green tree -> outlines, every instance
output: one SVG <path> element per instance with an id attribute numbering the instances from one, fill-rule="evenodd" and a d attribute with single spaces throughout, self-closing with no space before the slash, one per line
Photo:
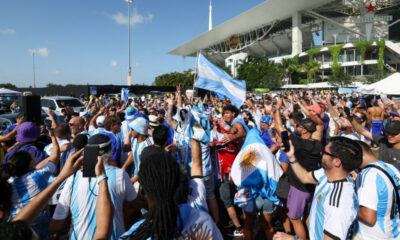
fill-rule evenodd
<path id="1" fill-rule="evenodd" d="M 346 86 L 351 84 L 353 80 L 353 76 L 350 75 L 350 74 L 343 72 L 345 71 L 341 68 L 341 64 L 339 63 L 333 63 L 331 66 L 332 71 L 332 75 L 328 77 L 328 82 L 334 86 Z"/>
<path id="2" fill-rule="evenodd" d="M 297 55 L 292 58 L 285 58 L 283 59 L 281 64 L 280 65 L 282 76 L 282 78 L 287 79 L 288 79 L 289 84 L 295 84 L 299 83 L 300 79 L 301 66 L 299 63 L 299 56 Z"/>
<path id="3" fill-rule="evenodd" d="M 15 89 L 17 89 L 16 85 L 15 85 L 11 83 L 1 83 L 0 86 L 0 88 Z"/>
<path id="4" fill-rule="evenodd" d="M 157 86 L 172 86 L 174 87 L 180 84 L 183 87 L 192 86 L 194 81 L 194 75 L 193 71 L 190 69 L 183 72 L 184 73 L 176 72 L 168 73 L 160 75 L 155 78 L 154 85 Z"/>
<path id="5" fill-rule="evenodd" d="M 49 83 L 45 86 L 49 88 L 54 87 L 62 87 L 62 85 L 60 84 Z"/>
<path id="6" fill-rule="evenodd" d="M 276 64 L 268 59 L 268 57 L 262 56 L 250 56 L 246 61 L 242 62 L 237 71 L 238 72 L 237 79 L 244 80 L 246 81 L 247 88 L 271 88 L 269 89 L 279 88 L 282 84 L 282 69 Z"/>

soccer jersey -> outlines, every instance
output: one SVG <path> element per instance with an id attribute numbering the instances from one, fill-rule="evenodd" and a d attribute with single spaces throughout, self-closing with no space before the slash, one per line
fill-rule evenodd
<path id="1" fill-rule="evenodd" d="M 315 190 L 309 217 L 309 236 L 311 240 L 317 240 L 324 239 L 324 234 L 334 239 L 347 239 L 348 234 L 351 227 L 357 216 L 358 206 L 357 197 L 354 188 L 354 183 L 350 177 L 342 180 L 330 182 L 328 180 L 324 169 L 320 169 L 312 172 L 314 179 L 318 183 Z"/>
<path id="2" fill-rule="evenodd" d="M 217 226 L 208 213 L 197 209 L 195 209 L 186 204 L 180 204 L 179 207 L 180 213 L 182 220 L 183 225 L 182 229 L 181 234 L 177 239 L 209 239 L 222 240 L 223 238 Z M 125 233 L 119 239 L 125 239 L 138 229 L 138 227 L 144 222 L 144 218 L 136 223 Z M 178 227 L 181 221 L 177 221 Z"/>
<path id="3" fill-rule="evenodd" d="M 88 132 L 89 136 L 92 136 L 99 133 L 103 133 L 105 130 L 105 129 L 101 127 L 97 128 L 96 128 L 93 126 L 89 126 Z"/>
<path id="4" fill-rule="evenodd" d="M 154 144 L 151 136 L 148 136 L 145 140 L 139 143 L 135 137 L 133 141 L 132 142 L 132 149 L 134 164 L 135 168 L 132 176 L 134 176 L 138 175 L 138 172 L 140 167 L 141 159 L 141 155 L 144 148 L 146 147 Z"/>
<path id="5" fill-rule="evenodd" d="M 76 174 L 68 178 L 60 197 L 59 201 L 52 219 L 59 220 L 63 220 L 67 218 L 70 212 L 72 214 L 70 234 L 70 239 L 93 239 L 95 235 L 97 223 L 96 222 L 97 197 L 98 193 L 98 184 L 96 178 L 82 178 L 82 171 L 78 171 Z M 105 165 L 105 168 L 108 178 L 107 182 L 114 211 L 111 239 L 117 239 L 125 231 L 123 213 L 123 205 L 124 201 L 131 202 L 136 198 L 136 193 L 128 175 L 126 172 L 120 169 L 109 165 Z"/>
<path id="6" fill-rule="evenodd" d="M 174 134 L 174 141 L 178 147 L 177 154 L 177 161 L 182 164 L 184 164 L 190 170 L 192 162 L 191 147 L 191 139 L 199 141 L 201 146 L 202 153 L 203 171 L 203 175 L 207 176 L 211 174 L 211 162 L 209 146 L 209 136 L 199 123 L 191 113 L 189 109 L 183 109 L 187 111 L 181 115 L 185 114 L 185 120 L 182 120 L 182 118 L 178 119 L 178 126 Z"/>
<path id="7" fill-rule="evenodd" d="M 400 239 L 399 224 L 399 214 L 397 210 L 397 204 L 395 201 L 396 196 L 394 191 L 394 187 L 386 175 L 381 170 L 374 168 L 365 168 L 357 177 L 356 183 L 359 205 L 376 211 L 376 221 L 375 225 L 371 227 L 360 221 L 358 221 L 356 232 L 361 235 L 365 239 Z M 389 170 L 400 179 L 400 172 L 397 168 L 390 164 L 379 161 L 366 165 L 375 165 L 380 167 L 389 173 Z M 393 213 L 393 219 L 391 219 L 391 213 Z"/>
<path id="8" fill-rule="evenodd" d="M 24 207 L 37 195 L 47 187 L 49 178 L 54 172 L 56 168 L 52 162 L 48 162 L 40 169 L 29 172 L 22 176 L 14 178 L 10 178 L 9 181 L 12 185 L 12 195 L 11 199 L 12 203 L 11 212 L 11 217 L 13 217 Z"/>

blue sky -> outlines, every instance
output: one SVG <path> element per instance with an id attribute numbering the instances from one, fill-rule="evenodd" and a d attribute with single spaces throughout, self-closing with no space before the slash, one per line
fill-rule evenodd
<path id="1" fill-rule="evenodd" d="M 33 84 L 32 60 L 31 51 L 36 51 L 36 87 L 44 87 L 47 83 L 64 84 L 125 84 L 128 64 L 127 47 L 128 38 L 127 33 L 127 3 L 123 0 L 81 0 L 59 1 L 49 0 L 29 1 L 25 0 L 15 1 L 8 0 L 1 3 L 0 14 L 0 83 L 10 82 L 20 87 L 27 87 Z M 167 52 L 203 33 L 208 30 L 208 0 L 135 0 L 132 9 L 132 21 L 134 25 L 131 29 L 131 38 L 133 83 L 142 83 L 150 85 L 158 75 L 174 71 L 181 71 L 194 67 L 195 59 L 168 55 Z M 213 21 L 216 26 L 263 2 L 262 0 L 213 0 Z"/>

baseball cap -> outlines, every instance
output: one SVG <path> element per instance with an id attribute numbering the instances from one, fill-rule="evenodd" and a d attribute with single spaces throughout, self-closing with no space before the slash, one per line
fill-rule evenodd
<path id="1" fill-rule="evenodd" d="M 112 142 L 110 138 L 107 135 L 103 134 L 99 133 L 101 134 L 96 134 L 89 138 L 89 139 L 86 146 L 89 145 L 98 145 L 100 151 L 106 152 L 110 150 L 111 150 Z M 99 154 L 101 155 L 102 153 L 100 152 Z"/>
<path id="2" fill-rule="evenodd" d="M 306 106 L 307 109 L 313 111 L 317 114 L 321 114 L 321 107 L 318 105 L 313 105 L 309 106 Z"/>
<path id="3" fill-rule="evenodd" d="M 144 135 L 148 135 L 148 131 L 149 121 L 146 119 L 142 117 L 137 117 L 136 119 L 131 122 L 130 122 L 128 126 L 133 130 L 139 133 L 140 134 Z"/>
<path id="4" fill-rule="evenodd" d="M 392 121 L 387 124 L 386 123 L 385 129 L 384 127 L 385 132 L 396 135 L 400 133 L 400 121 Z"/>
<path id="5" fill-rule="evenodd" d="M 33 141 L 37 139 L 40 135 L 41 130 L 38 126 L 31 122 L 23 122 L 17 129 L 17 139 L 16 137 L 17 142 L 22 143 L 28 143 Z"/>
<path id="6" fill-rule="evenodd" d="M 300 119 L 297 118 L 295 119 L 294 120 L 297 125 L 300 125 L 309 132 L 312 133 L 316 131 L 316 125 L 310 118 Z"/>
<path id="7" fill-rule="evenodd" d="M 104 116 L 99 116 L 98 118 L 97 116 L 96 123 L 98 127 L 103 127 L 104 125 L 104 121 L 106 117 Z"/>
<path id="8" fill-rule="evenodd" d="M 160 125 L 159 118 L 157 116 L 151 115 L 149 117 L 149 125 L 153 127 L 158 127 Z"/>
<path id="9" fill-rule="evenodd" d="M 273 119 L 271 116 L 268 115 L 266 116 L 263 118 L 262 118 L 261 122 L 265 123 L 269 125 L 270 125 Z"/>

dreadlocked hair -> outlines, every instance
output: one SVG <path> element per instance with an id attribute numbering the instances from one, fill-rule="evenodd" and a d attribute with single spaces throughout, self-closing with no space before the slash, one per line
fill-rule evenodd
<path id="1" fill-rule="evenodd" d="M 179 166 L 175 159 L 166 152 L 157 151 L 150 154 L 142 155 L 140 169 L 138 174 L 141 187 L 143 188 L 146 194 L 153 202 L 153 204 L 144 216 L 144 221 L 131 235 L 126 237 L 125 239 L 143 240 L 151 237 L 157 239 L 169 239 L 178 238 L 181 233 L 183 224 L 178 206 L 174 200 L 174 196 L 179 184 L 180 178 L 180 171 Z"/>

